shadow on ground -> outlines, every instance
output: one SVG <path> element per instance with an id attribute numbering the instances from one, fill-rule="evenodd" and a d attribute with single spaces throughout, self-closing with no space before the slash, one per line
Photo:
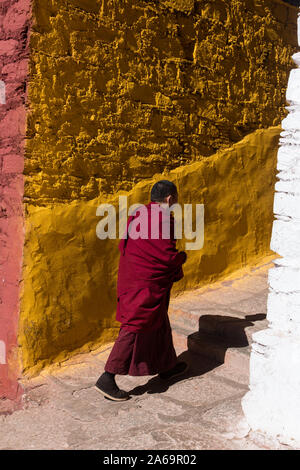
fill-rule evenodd
<path id="1" fill-rule="evenodd" d="M 188 336 L 188 349 L 178 356 L 178 360 L 188 362 L 189 368 L 187 372 L 179 377 L 164 381 L 157 376 L 153 377 L 145 384 L 134 388 L 127 392 L 133 396 L 138 396 L 146 393 L 151 394 L 157 394 L 166 392 L 169 387 L 181 381 L 194 377 L 199 377 L 216 368 L 223 364 L 227 349 L 232 347 L 237 348 L 241 348 L 249 346 L 249 342 L 245 330 L 246 327 L 254 326 L 254 322 L 264 320 L 267 316 L 264 314 L 257 314 L 253 315 L 248 315 L 243 319 L 219 315 L 204 315 L 199 318 L 199 331 Z M 218 351 L 218 359 L 214 358 L 208 358 L 203 354 L 201 354 L 201 338 L 205 335 L 208 339 L 213 337 L 217 343 Z M 199 348 L 196 354 L 189 347 L 189 338 L 199 334 Z M 207 331 L 209 326 L 210 332 Z"/>

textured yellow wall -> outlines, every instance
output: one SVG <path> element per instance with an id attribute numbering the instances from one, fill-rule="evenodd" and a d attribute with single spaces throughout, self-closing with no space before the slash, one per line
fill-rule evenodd
<path id="1" fill-rule="evenodd" d="M 128 190 L 141 179 L 214 154 L 219 149 L 228 147 L 256 129 L 279 124 L 283 117 L 287 79 L 292 63 L 290 58 L 296 47 L 296 19 L 297 9 L 277 0 L 147 0 L 33 0 L 35 23 L 31 37 L 31 80 L 29 92 L 31 105 L 28 123 L 28 140 L 25 171 L 27 176 L 25 194 L 28 201 L 34 204 L 65 202 L 76 199 L 92 199 L 106 193 L 113 193 L 120 189 Z"/>
<path id="2" fill-rule="evenodd" d="M 27 206 L 27 215 L 22 308 L 19 332 L 19 342 L 23 356 L 23 367 L 26 372 L 33 373 L 52 362 L 65 359 L 72 353 L 81 349 L 86 350 L 114 339 L 119 324 L 115 323 L 116 289 L 116 279 L 119 257 L 116 240 L 100 241 L 96 236 L 95 230 L 99 219 L 96 215 L 96 209 L 103 200 L 98 198 L 90 201 L 74 201 L 69 204 L 50 205 L 45 207 Z M 255 263 L 269 253 L 269 243 L 272 221 L 273 190 L 275 179 L 276 156 L 280 127 L 260 130 L 248 136 L 228 150 L 223 150 L 201 161 L 171 171 L 167 176 L 178 185 L 182 203 L 205 203 L 205 242 L 202 251 L 189 251 L 185 269 L 185 278 L 175 286 L 177 291 L 207 283 L 225 276 L 242 266 Z M 130 204 L 148 202 L 152 184 L 162 176 L 157 174 L 154 179 L 149 179 L 136 185 L 128 194 Z M 109 201 L 118 207 L 118 197 L 114 196 Z"/>
<path id="3" fill-rule="evenodd" d="M 292 65 L 290 57 L 296 46 L 296 9 L 276 0 L 148 0 L 33 0 L 34 25 L 31 38 L 28 128 L 25 165 L 26 237 L 24 256 L 22 309 L 20 319 L 19 343 L 25 372 L 33 373 L 52 362 L 64 359 L 74 352 L 110 341 L 116 336 L 115 307 L 116 277 L 118 265 L 117 241 L 101 241 L 96 238 L 96 208 L 100 203 L 117 201 L 118 191 L 129 191 L 130 202 L 147 202 L 153 181 L 163 176 L 176 180 L 183 202 L 205 203 L 205 242 L 203 250 L 191 253 L 185 269 L 186 277 L 175 288 L 180 290 L 216 280 L 245 265 L 257 262 L 269 253 L 275 167 L 279 129 L 275 127 L 283 117 L 287 76 Z"/>

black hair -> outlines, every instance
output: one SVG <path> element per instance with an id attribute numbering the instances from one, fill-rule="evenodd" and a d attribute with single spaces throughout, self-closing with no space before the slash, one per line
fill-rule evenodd
<path id="1" fill-rule="evenodd" d="M 152 188 L 151 193 L 151 201 L 154 202 L 163 202 L 168 195 L 176 196 L 178 193 L 176 185 L 172 182 L 167 180 L 161 180 L 154 184 Z"/>

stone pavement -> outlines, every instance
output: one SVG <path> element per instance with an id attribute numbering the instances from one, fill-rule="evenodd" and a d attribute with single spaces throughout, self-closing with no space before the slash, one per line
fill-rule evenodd
<path id="1" fill-rule="evenodd" d="M 56 449 L 153 450 L 290 449 L 286 446 L 269 440 L 262 435 L 250 432 L 244 419 L 241 407 L 241 399 L 248 390 L 249 343 L 253 332 L 266 326 L 267 272 L 272 265 L 266 265 L 238 272 L 231 278 L 208 287 L 188 292 L 172 300 L 170 307 L 170 317 L 173 328 L 175 346 L 179 356 L 189 362 L 190 368 L 186 375 L 166 383 L 155 377 L 139 377 L 117 376 L 117 382 L 123 388 L 130 391 L 132 397 L 129 401 L 118 403 L 107 400 L 93 388 L 95 381 L 102 372 L 111 347 L 76 356 L 69 360 L 44 371 L 36 378 L 23 382 L 26 392 L 24 399 L 24 408 L 10 415 L 0 417 L 0 449 Z"/>

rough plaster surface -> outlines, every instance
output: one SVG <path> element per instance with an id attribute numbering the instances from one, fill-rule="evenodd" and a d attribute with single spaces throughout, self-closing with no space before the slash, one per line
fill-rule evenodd
<path id="1" fill-rule="evenodd" d="M 75 199 L 93 199 L 99 195 L 132 188 L 139 180 L 208 156 L 231 145 L 257 129 L 278 125 L 284 116 L 285 92 L 292 54 L 296 47 L 296 9 L 277 0 L 264 0 L 257 2 L 250 0 L 167 0 L 163 1 L 101 0 L 94 1 L 33 0 L 35 22 L 31 36 L 30 98 L 31 108 L 28 123 L 28 140 L 25 165 L 26 179 L 25 196 L 30 203 L 39 204 L 68 201 Z"/>
<path id="2" fill-rule="evenodd" d="M 255 334 L 250 365 L 250 392 L 243 398 L 243 408 L 247 419 L 252 429 L 262 431 L 282 442 L 296 446 L 300 445 L 300 432 L 299 428 L 300 410 L 299 402 L 300 386 L 299 376 L 300 360 L 299 350 L 300 336 L 299 318 L 300 308 L 300 293 L 299 208 L 300 197 L 299 190 L 294 191 L 299 185 L 299 177 L 298 170 L 300 158 L 300 124 L 297 118 L 300 110 L 300 84 L 299 53 L 293 57 L 298 68 L 293 70 L 290 75 L 287 92 L 287 100 L 290 104 L 289 109 L 290 114 L 282 123 L 281 145 L 278 155 L 279 184 L 277 184 L 274 205 L 275 218 L 271 243 L 271 248 L 282 257 L 275 262 L 275 267 L 269 271 L 269 285 L 268 312 L 269 328 Z M 298 21 L 298 31 L 300 31 L 300 15 Z"/>
<path id="3" fill-rule="evenodd" d="M 21 391 L 17 381 L 19 366 L 17 359 L 17 329 L 19 309 L 19 286 L 21 275 L 22 257 L 24 237 L 23 230 L 23 210 L 22 206 L 23 190 L 24 147 L 25 125 L 25 97 L 28 74 L 28 34 L 30 14 L 30 0 L 15 1 L 11 0 L 0 1 L 0 76 L 1 80 L 0 91 L 0 186 L 0 344 L 1 348 L 0 371 L 0 399 L 4 397 L 10 399 L 18 401 Z"/>

